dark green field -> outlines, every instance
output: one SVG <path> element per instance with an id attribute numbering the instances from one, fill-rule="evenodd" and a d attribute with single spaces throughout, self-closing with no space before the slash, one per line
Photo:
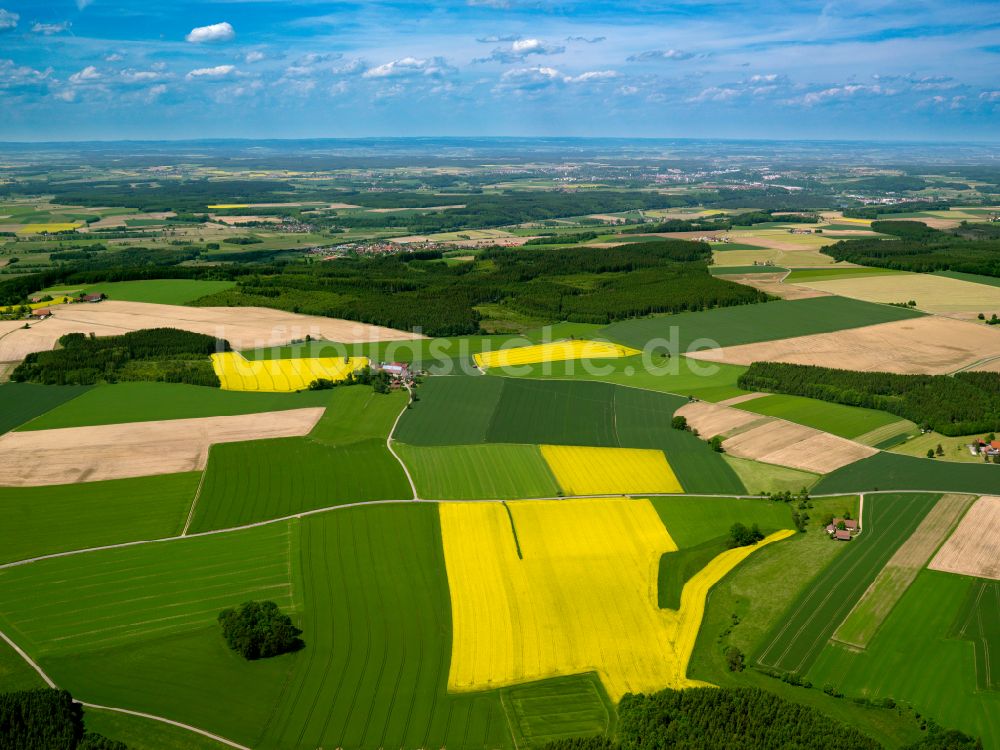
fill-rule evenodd
<path id="1" fill-rule="evenodd" d="M 659 449 L 665 451 L 671 465 L 686 492 L 741 494 L 746 488 L 723 458 L 690 433 L 670 428 L 671 415 L 688 399 L 668 394 L 585 380 L 538 380 L 492 377 L 474 378 L 431 378 L 417 390 L 421 399 L 405 412 L 394 435 L 399 441 L 418 446 L 482 443 L 575 445 Z"/>
<path id="2" fill-rule="evenodd" d="M 601 334 L 612 340 L 641 350 L 651 341 L 663 342 L 660 346 L 668 346 L 668 342 L 675 341 L 681 354 L 697 339 L 704 338 L 723 346 L 760 342 L 853 328 L 919 317 L 922 313 L 899 307 L 875 304 L 841 297 L 832 296 L 790 301 L 782 300 L 766 303 L 636 319 L 612 324 L 600 330 Z"/>
<path id="3" fill-rule="evenodd" d="M 835 630 L 896 550 L 916 528 L 939 496 L 927 494 L 870 495 L 866 497 L 862 521 L 863 531 L 850 542 L 836 542 L 831 539 L 830 544 L 847 544 L 847 549 L 813 579 L 763 642 L 755 660 L 763 666 L 794 674 L 805 674 L 819 655 Z"/>
<path id="4" fill-rule="evenodd" d="M 1000 465 L 988 464 L 983 465 L 913 457 L 891 453 L 882 452 L 827 474 L 813 490 L 817 494 L 878 490 L 911 490 L 983 494 L 996 493 L 1000 484 Z"/>
<path id="5" fill-rule="evenodd" d="M 7 432 L 80 396 L 90 389 L 90 386 L 49 386 L 30 383 L 6 383 L 0 386 L 0 434 Z"/>
<path id="6" fill-rule="evenodd" d="M 948 636 L 971 642 L 975 650 L 975 669 L 978 688 L 982 690 L 1000 690 L 1000 651 L 990 647 L 1000 641 L 1000 581 L 977 578 L 972 581 L 964 601 Z"/>
<path id="7" fill-rule="evenodd" d="M 322 391 L 294 393 L 259 393 L 222 390 L 218 388 L 173 383 L 145 382 L 127 382 L 94 387 L 73 399 L 54 408 L 23 426 L 23 430 L 35 430 L 170 419 L 236 415 L 327 405 L 331 394 Z M 29 386 L 37 388 L 72 388 L 72 386 Z"/>

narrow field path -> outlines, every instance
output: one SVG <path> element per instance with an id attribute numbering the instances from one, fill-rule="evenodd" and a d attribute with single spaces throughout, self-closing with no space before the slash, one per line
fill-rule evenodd
<path id="1" fill-rule="evenodd" d="M 394 433 L 400 420 L 405 412 L 409 407 L 413 400 L 413 392 L 408 384 L 406 388 L 408 396 L 408 400 L 394 421 L 392 426 L 386 439 L 386 447 L 402 468 L 412 491 L 412 498 L 415 502 L 420 499 L 415 483 L 407 466 L 400 456 L 397 454 L 392 445 Z"/>

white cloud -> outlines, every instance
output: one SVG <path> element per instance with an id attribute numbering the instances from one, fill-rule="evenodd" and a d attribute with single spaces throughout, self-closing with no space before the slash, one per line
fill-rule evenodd
<path id="1" fill-rule="evenodd" d="M 27 85 L 36 85 L 42 82 L 50 76 L 52 72 L 51 68 L 42 71 L 26 66 L 19 66 L 9 59 L 0 59 L 0 90 Z"/>
<path id="2" fill-rule="evenodd" d="M 864 84 L 847 84 L 839 86 L 834 86 L 818 91 L 808 93 L 801 99 L 801 103 L 810 106 L 830 101 L 847 99 L 862 95 L 885 96 L 891 96 L 897 94 L 896 90 L 883 87 L 879 84 L 870 85 Z"/>
<path id="3" fill-rule="evenodd" d="M 991 91 L 984 91 L 980 93 L 978 99 L 989 102 L 1000 102 L 1000 90 L 995 90 Z"/>
<path id="4" fill-rule="evenodd" d="M 667 61 L 682 61 L 691 59 L 696 57 L 695 53 L 685 51 L 671 48 L 666 50 L 655 50 L 647 51 L 627 57 L 627 61 L 632 62 Z"/>
<path id="5" fill-rule="evenodd" d="M 5 30 L 12 29 L 16 27 L 20 18 L 19 14 L 5 9 L 0 8 L 0 31 Z"/>
<path id="6" fill-rule="evenodd" d="M 124 58 L 121 54 L 117 53 L 112 53 L 103 57 L 104 61 L 113 63 L 122 61 Z"/>
<path id="7" fill-rule="evenodd" d="M 222 22 L 210 25 L 194 28 L 185 38 L 188 42 L 195 43 L 205 43 L 227 41 L 232 40 L 235 36 L 235 31 L 231 24 L 227 22 Z"/>
<path id="8" fill-rule="evenodd" d="M 78 10 L 82 11 L 93 3 L 93 0 L 76 0 L 76 3 Z"/>
<path id="9" fill-rule="evenodd" d="M 493 61 L 503 63 L 521 62 L 531 55 L 541 55 L 546 56 L 562 54 L 565 50 L 565 46 L 548 43 L 536 38 L 518 38 L 513 40 L 509 48 L 495 48 L 488 57 L 474 59 L 478 63 Z"/>
<path id="10" fill-rule="evenodd" d="M 163 72 L 155 71 L 145 71 L 141 70 L 125 69 L 120 72 L 119 76 L 122 81 L 126 83 L 146 83 L 164 78 Z"/>
<path id="11" fill-rule="evenodd" d="M 220 65 L 215 67 L 194 69 L 187 74 L 186 78 L 190 80 L 199 78 L 214 79 L 226 78 L 235 72 L 235 66 L 231 65 Z"/>
<path id="12" fill-rule="evenodd" d="M 251 64 L 262 61 L 267 58 L 264 53 L 256 50 L 253 50 L 246 53 L 244 57 L 244 61 L 248 64 Z"/>
<path id="13" fill-rule="evenodd" d="M 67 88 L 53 93 L 54 97 L 62 101 L 69 102 L 75 101 L 76 97 L 76 90 L 71 88 Z"/>
<path id="14" fill-rule="evenodd" d="M 696 95 L 687 99 L 690 102 L 705 102 L 709 101 L 716 102 L 726 102 L 738 97 L 742 93 L 738 89 L 726 86 L 722 87 L 712 86 L 702 90 Z"/>
<path id="15" fill-rule="evenodd" d="M 577 76 L 568 76 L 564 78 L 565 82 L 570 83 L 584 83 L 594 81 L 613 79 L 618 77 L 618 73 L 613 70 L 605 70 L 601 71 L 589 71 L 582 73 Z"/>
<path id="16" fill-rule="evenodd" d="M 454 70 L 443 58 L 437 57 L 426 59 L 420 59 L 409 56 L 398 60 L 391 61 L 367 70 L 362 75 L 366 78 L 393 78 L 419 76 L 439 76 Z"/>
<path id="17" fill-rule="evenodd" d="M 31 32 L 46 35 L 54 35 L 68 30 L 71 24 L 67 20 L 59 23 L 44 23 L 36 22 L 31 28 Z"/>
<path id="18" fill-rule="evenodd" d="M 92 83 L 103 78 L 102 74 L 99 72 L 95 66 L 87 66 L 69 77 L 69 82 L 74 85 L 78 85 Z"/>
<path id="19" fill-rule="evenodd" d="M 152 103 L 168 91 L 167 85 L 163 84 L 157 84 L 146 90 L 144 98 L 147 103 Z"/>

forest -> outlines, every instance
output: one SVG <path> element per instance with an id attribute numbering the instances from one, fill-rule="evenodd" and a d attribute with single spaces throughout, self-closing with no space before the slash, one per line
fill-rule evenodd
<path id="1" fill-rule="evenodd" d="M 94 733 L 87 733 L 84 726 L 82 705 L 74 702 L 69 692 L 55 689 L 37 689 L 25 691 L 0 694 L 0 750 L 115 750 L 128 750 L 126 745 Z"/>
<path id="2" fill-rule="evenodd" d="M 211 363 L 209 354 L 230 350 L 228 342 L 206 335 L 169 328 L 139 330 L 115 336 L 101 337 L 79 333 L 66 334 L 59 339 L 59 349 L 31 353 L 12 371 L 11 378 L 14 382 L 31 382 L 52 385 L 90 385 L 102 382 L 153 381 L 220 387 L 220 383 Z"/>
<path id="3" fill-rule="evenodd" d="M 822 248 L 821 252 L 838 260 L 870 266 L 917 272 L 930 272 L 948 270 L 996 277 L 1000 277 L 1000 241 L 989 230 L 979 235 L 975 231 L 979 225 L 971 224 L 962 228 L 963 237 L 953 233 L 935 230 L 918 221 L 873 222 L 872 230 L 892 234 L 899 238 L 894 240 L 874 239 L 862 239 L 843 241 Z M 983 236 L 989 239 L 978 239 Z"/>
<path id="4" fill-rule="evenodd" d="M 1000 431 L 1000 379 L 995 372 L 960 372 L 953 376 L 937 375 L 908 375 L 878 372 L 861 372 L 804 365 L 764 362 L 754 362 L 738 381 L 738 385 L 747 390 L 780 393 L 807 397 L 842 404 L 878 409 L 912 421 L 944 435 L 959 436 Z"/>
<path id="5" fill-rule="evenodd" d="M 879 750 L 882 746 L 856 729 L 830 717 L 811 707 L 792 702 L 759 688 L 726 688 L 705 687 L 680 690 L 667 689 L 653 694 L 627 694 L 620 703 L 616 740 L 601 736 L 563 739 L 548 743 L 543 750 L 743 750 L 747 748 L 762 750 Z M 901 750 L 982 750 L 982 744 L 977 739 L 956 731 L 943 729 L 929 721 L 927 735 L 915 744 L 909 745 Z"/>
<path id="6" fill-rule="evenodd" d="M 195 304 L 213 306 L 265 306 L 294 312 L 349 319 L 407 330 L 419 327 L 428 335 L 443 336 L 481 333 L 481 304 L 499 305 L 514 313 L 553 322 L 564 320 L 599 324 L 654 313 L 669 313 L 767 301 L 767 295 L 755 289 L 714 278 L 705 272 L 711 251 L 706 245 L 678 240 L 661 240 L 609 248 L 497 248 L 484 251 L 475 262 L 450 266 L 439 260 L 409 260 L 402 256 L 344 258 L 327 264 L 277 266 L 238 278 L 236 287 L 198 300 Z"/>

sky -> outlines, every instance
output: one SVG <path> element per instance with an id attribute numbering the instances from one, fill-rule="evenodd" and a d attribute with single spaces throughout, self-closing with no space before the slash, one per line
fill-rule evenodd
<path id="1" fill-rule="evenodd" d="M 405 136 L 561 136 L 978 141 L 1000 141 L 1000 3 L 930 0 L 821 2 L 718 0 L 678 2 L 623 1 L 471 0 L 460 2 L 389 0 L 324 2 L 317 0 L 53 0 L 47 2 L 0 0 L 0 141 Z"/>

